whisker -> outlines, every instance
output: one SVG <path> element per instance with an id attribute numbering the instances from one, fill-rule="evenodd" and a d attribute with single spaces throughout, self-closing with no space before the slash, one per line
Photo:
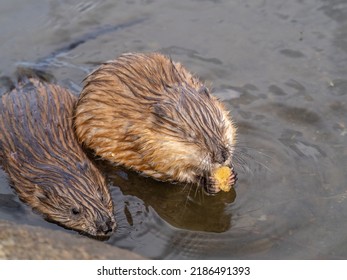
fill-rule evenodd
<path id="1" fill-rule="evenodd" d="M 190 192 L 191 192 L 192 185 L 190 183 L 186 183 L 181 191 L 182 193 L 187 192 L 187 195 L 185 197 L 184 208 L 184 210 L 183 213 L 187 207 L 189 199 Z"/>
<path id="2" fill-rule="evenodd" d="M 265 157 L 270 158 L 268 159 L 273 159 L 273 157 L 272 157 L 268 154 L 263 151 L 261 151 L 261 148 L 253 147 L 246 144 L 248 143 L 238 143 L 234 145 L 231 147 L 235 149 L 235 150 L 234 154 L 235 153 L 240 149 L 254 150 L 255 151 Z"/>
<path id="3" fill-rule="evenodd" d="M 185 193 L 187 191 L 187 187 L 188 188 L 190 183 L 186 182 L 180 191 L 181 193 Z"/>
<path id="4" fill-rule="evenodd" d="M 199 190 L 201 188 L 196 187 L 195 190 L 194 198 L 196 198 Z"/>
<path id="5" fill-rule="evenodd" d="M 268 171 L 272 173 L 272 171 L 267 165 L 263 163 L 258 160 L 257 160 L 252 156 L 246 153 L 242 153 L 242 155 L 250 159 L 254 162 L 260 166 L 264 168 Z"/>
<path id="6" fill-rule="evenodd" d="M 234 155 L 233 160 L 233 164 L 237 169 L 240 168 L 242 169 L 244 173 L 252 173 L 250 168 L 247 163 L 242 157 L 238 155 Z"/>
<path id="7" fill-rule="evenodd" d="M 245 158 L 246 158 L 250 159 L 252 163 L 255 163 L 270 172 L 272 172 L 271 168 L 269 167 L 264 163 L 258 160 L 252 155 L 249 154 L 248 150 L 251 150 L 257 152 L 257 154 L 261 156 L 266 158 L 266 160 L 272 160 L 273 158 L 269 155 L 264 152 L 260 151 L 260 149 L 258 148 L 251 147 L 247 145 L 242 143 L 237 144 L 233 146 L 234 150 L 235 148 L 233 157 L 235 158 L 237 163 L 238 161 L 241 165 L 246 164 L 246 162 Z M 248 165 L 247 169 L 251 170 Z"/>

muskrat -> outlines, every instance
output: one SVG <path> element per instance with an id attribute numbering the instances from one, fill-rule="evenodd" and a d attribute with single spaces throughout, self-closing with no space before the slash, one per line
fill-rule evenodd
<path id="1" fill-rule="evenodd" d="M 51 221 L 65 227 L 96 238 L 107 238 L 115 228 L 115 222 L 112 199 L 104 177 L 87 156 L 77 140 L 72 127 L 73 108 L 77 98 L 67 90 L 56 85 L 43 83 L 37 79 L 25 78 L 12 91 L 2 96 L 0 100 L 0 163 L 8 174 L 12 185 L 21 200 L 43 215 L 46 220 Z"/>
<path id="2" fill-rule="evenodd" d="M 123 165 L 159 180 L 177 181 L 187 183 L 197 183 L 203 186 L 208 193 L 216 193 L 222 190 L 227 191 L 235 184 L 237 177 L 233 169 L 232 158 L 236 141 L 236 129 L 227 111 L 222 104 L 201 81 L 186 70 L 182 65 L 159 53 L 142 54 L 138 53 L 127 53 L 114 60 L 106 62 L 93 72 L 87 76 L 75 110 L 74 125 L 78 140 L 85 146 L 94 150 L 95 154 L 116 164 Z"/>

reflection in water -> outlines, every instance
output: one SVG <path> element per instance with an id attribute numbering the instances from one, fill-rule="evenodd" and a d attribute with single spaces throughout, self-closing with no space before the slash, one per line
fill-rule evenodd
<path id="1" fill-rule="evenodd" d="M 51 72 L 58 82 L 77 92 L 86 73 L 101 62 L 114 58 L 123 52 L 161 50 L 183 64 L 213 85 L 213 93 L 224 101 L 239 129 L 239 142 L 235 155 L 235 167 L 240 177 L 235 192 L 211 197 L 192 187 L 157 182 L 130 172 L 106 167 L 117 212 L 118 230 L 108 242 L 155 258 L 252 258 L 272 259 L 315 258 L 347 258 L 347 207 L 346 178 L 347 154 L 347 50 L 346 32 L 347 20 L 347 4 L 346 0 L 268 1 L 185 1 L 181 3 L 167 0 L 160 1 L 91 1 L 69 0 L 57 5 L 58 1 L 29 0 L 16 7 L 17 1 L 8 0 L 0 2 L 0 11 L 9 11 L 1 16 L 0 51 L 2 59 L 1 75 L 11 76 L 18 64 L 32 63 L 33 68 L 44 65 L 45 71 Z M 0 181 L 0 218 L 48 227 L 52 225 L 35 215 L 13 195 L 6 181 Z M 104 27 L 133 22 L 138 19 L 146 19 L 143 23 L 104 33 L 90 40 L 85 35 Z M 85 42 L 66 49 L 80 38 L 86 38 Z M 61 49 L 63 53 L 55 56 L 54 51 Z"/>
<path id="2" fill-rule="evenodd" d="M 108 167 L 108 175 L 113 186 L 118 186 L 121 190 L 124 196 L 133 196 L 141 200 L 146 209 L 152 208 L 161 218 L 174 227 L 188 230 L 212 232 L 224 232 L 230 229 L 230 225 L 232 215 L 228 209 L 228 205 L 234 201 L 236 194 L 234 189 L 226 193 L 222 192 L 214 196 L 208 195 L 199 187 L 192 185 L 187 185 L 173 184 L 156 181 L 150 178 L 143 177 L 131 171 L 116 170 L 116 168 Z M 132 215 L 136 215 L 136 206 L 125 199 L 126 202 L 124 206 L 128 222 L 132 223 L 133 219 Z"/>

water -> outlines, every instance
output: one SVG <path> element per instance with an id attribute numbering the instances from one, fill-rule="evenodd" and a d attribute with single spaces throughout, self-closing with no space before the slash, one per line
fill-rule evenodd
<path id="1" fill-rule="evenodd" d="M 122 1 L 39 0 L 17 1 L 3 0 L 0 4 L 0 51 L 1 55 L 0 74 L 12 77 L 17 66 L 29 66 L 41 69 L 52 74 L 58 83 L 77 93 L 86 74 L 102 62 L 116 57 L 124 52 L 160 51 L 170 55 L 212 85 L 214 94 L 225 102 L 239 128 L 239 146 L 236 154 L 239 177 L 236 192 L 208 198 L 192 188 L 157 182 L 130 172 L 107 168 L 120 228 L 107 243 L 126 248 L 152 258 L 184 259 L 189 258 L 294 259 L 347 259 L 347 169 L 347 2 L 343 0 L 301 0 L 295 1 L 267 0 L 164 1 L 136 0 Z M 0 185 L 0 218 L 64 230 L 43 220 L 18 200 L 2 175 Z"/>

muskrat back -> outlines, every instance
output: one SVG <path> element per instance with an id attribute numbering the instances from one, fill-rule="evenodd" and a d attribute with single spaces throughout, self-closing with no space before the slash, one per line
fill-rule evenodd
<path id="1" fill-rule="evenodd" d="M 75 120 L 74 124 L 78 140 L 85 146 L 94 150 L 97 155 L 114 163 L 123 165 L 160 180 L 166 180 L 202 184 L 209 193 L 215 193 L 221 190 L 228 191 L 236 182 L 236 174 L 233 169 L 232 159 L 236 140 L 236 129 L 227 111 L 224 107 L 202 82 L 187 71 L 182 65 L 159 53 L 139 54 L 130 53 L 121 56 L 115 60 L 104 63 L 87 77 L 75 111 Z"/>
<path id="2" fill-rule="evenodd" d="M 72 114 L 76 99 L 70 92 L 56 85 L 46 84 L 34 79 L 27 79 L 16 88 L 0 98 L 0 163 L 8 174 L 12 185 L 21 200 L 43 215 L 45 219 L 88 235 L 98 237 L 106 237 L 115 229 L 115 223 L 112 199 L 104 178 L 100 172 L 89 159 L 78 143 L 72 128 Z"/>

